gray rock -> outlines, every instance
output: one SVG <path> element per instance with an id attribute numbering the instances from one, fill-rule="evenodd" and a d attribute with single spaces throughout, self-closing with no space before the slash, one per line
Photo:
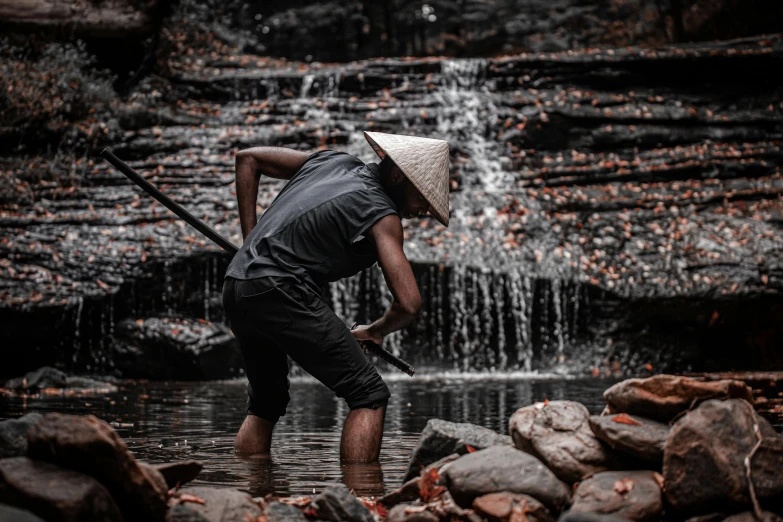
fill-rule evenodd
<path id="1" fill-rule="evenodd" d="M 558 522 L 628 522 L 628 520 L 617 516 L 604 514 L 581 512 L 574 512 L 570 510 L 562 514 L 562 516 L 558 519 Z"/>
<path id="2" fill-rule="evenodd" d="M 49 388 L 63 388 L 67 386 L 67 375 L 63 372 L 57 369 L 45 366 L 33 371 L 29 372 L 23 377 L 12 379 L 5 383 L 5 387 L 9 389 L 34 391 Z"/>
<path id="3" fill-rule="evenodd" d="M 506 492 L 526 494 L 538 500 L 554 513 L 559 513 L 570 504 L 571 494 L 567 485 L 561 482 L 538 458 L 509 446 L 494 446 L 489 448 L 464 455 L 444 468 L 441 475 L 444 483 L 458 505 L 464 508 L 470 508 L 477 497 L 492 493 Z"/>
<path id="4" fill-rule="evenodd" d="M 557 477 L 570 484 L 581 480 L 584 476 L 614 468 L 621 464 L 617 456 L 611 453 L 611 449 L 602 444 L 589 427 L 589 412 L 586 407 L 579 403 L 571 401 L 552 401 L 547 404 L 539 403 L 519 409 L 510 418 L 510 432 L 516 447 L 538 458 L 552 470 Z"/>
<path id="5" fill-rule="evenodd" d="M 423 468 L 437 461 L 454 453 L 462 455 L 468 452 L 466 445 L 478 450 L 497 445 L 511 445 L 511 439 L 507 436 L 498 434 L 487 428 L 467 423 L 456 423 L 438 419 L 430 419 L 424 428 L 410 458 L 404 481 L 404 483 L 418 476 Z"/>
<path id="6" fill-rule="evenodd" d="M 745 383 L 735 380 L 724 380 L 709 382 L 703 382 L 685 377 L 661 374 L 648 378 L 628 379 L 612 386 L 604 392 L 604 397 L 611 413 L 628 413 L 668 423 L 677 415 L 687 410 L 696 402 L 712 399 L 741 398 L 753 402 L 752 390 Z"/>
<path id="7" fill-rule="evenodd" d="M 27 510 L 14 507 L 4 504 L 0 504 L 0 521 L 7 522 L 45 522 L 44 520 L 31 512 Z"/>
<path id="8" fill-rule="evenodd" d="M 166 515 L 166 522 L 209 522 L 209 520 L 200 513 L 183 504 L 178 504 L 169 509 Z"/>
<path id="9" fill-rule="evenodd" d="M 554 518 L 546 507 L 533 497 L 522 494 L 514 494 L 506 492 L 488 494 L 477 498 L 473 502 L 473 509 L 481 516 L 490 522 L 510 522 L 510 520 L 527 520 L 531 522 L 554 522 Z"/>
<path id="10" fill-rule="evenodd" d="M 78 472 L 63 469 L 53 464 L 29 459 L 24 456 L 0 460 L 0 502 L 29 511 L 48 521 L 69 522 L 120 522 L 124 519 L 112 497 L 105 487 L 92 477 Z"/>
<path id="11" fill-rule="evenodd" d="M 374 522 L 374 518 L 372 514 L 350 491 L 346 486 L 337 486 L 327 488 L 313 498 L 311 505 L 319 519 L 336 522 Z"/>
<path id="12" fill-rule="evenodd" d="M 31 426 L 43 416 L 38 413 L 30 413 L 18 418 L 0 421 L 0 458 L 5 458 L 25 455 L 27 448 L 27 434 Z"/>
<path id="13" fill-rule="evenodd" d="M 261 509 L 249 494 L 234 489 L 201 486 L 191 487 L 180 491 L 203 499 L 206 503 L 187 502 L 187 508 L 197 513 L 210 522 L 215 522 L 255 520 L 262 515 Z"/>
<path id="14" fill-rule="evenodd" d="M 628 416 L 627 414 L 618 414 L 603 416 L 590 416 L 589 421 L 589 426 L 597 438 L 612 448 L 626 454 L 654 464 L 659 468 L 662 462 L 664 445 L 671 428 L 666 424 L 641 417 Z M 629 424 L 625 422 L 616 422 L 628 418 L 640 424 Z"/>
<path id="15" fill-rule="evenodd" d="M 783 448 L 779 436 L 768 422 L 757 414 L 748 402 L 738 399 L 721 401 L 710 400 L 703 403 L 675 423 L 665 445 L 663 471 L 666 486 L 665 496 L 672 508 L 684 515 L 699 515 L 719 511 L 730 513 L 745 509 L 751 504 L 744 462 L 758 441 L 753 425 L 758 426 L 759 434 L 765 440 L 751 463 L 752 477 L 758 499 L 763 504 L 783 497 Z"/>
<path id="16" fill-rule="evenodd" d="M 267 522 L 307 522 L 307 519 L 304 515 L 301 510 L 293 506 L 281 503 L 281 502 L 274 501 L 266 505 L 264 512 Z"/>
<path id="17" fill-rule="evenodd" d="M 439 522 L 439 517 L 430 511 L 426 509 L 422 511 L 420 508 L 407 505 L 397 505 L 389 511 L 386 522 Z"/>
<path id="18" fill-rule="evenodd" d="M 388 508 L 389 508 L 401 503 L 415 501 L 419 499 L 420 490 L 419 481 L 420 477 L 418 476 L 406 482 L 399 488 L 387 494 L 377 501 Z M 422 475 L 427 473 L 431 470 L 439 471 L 448 464 L 458 459 L 461 455 L 454 453 L 443 458 L 429 465 L 422 470 Z"/>
<path id="19" fill-rule="evenodd" d="M 613 471 L 599 473 L 579 483 L 573 497 L 571 512 L 587 512 L 613 515 L 626 519 L 638 522 L 646 522 L 659 519 L 663 510 L 661 486 L 663 479 L 658 473 L 651 471 Z"/>

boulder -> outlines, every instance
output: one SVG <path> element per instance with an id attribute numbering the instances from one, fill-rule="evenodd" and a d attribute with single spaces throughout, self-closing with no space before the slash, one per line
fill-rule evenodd
<path id="1" fill-rule="evenodd" d="M 645 522 L 659 519 L 663 510 L 661 486 L 664 478 L 656 472 L 650 471 L 612 471 L 598 473 L 580 483 L 574 493 L 571 512 L 587 512 L 613 515 L 626 519 L 638 522 Z"/>
<path id="2" fill-rule="evenodd" d="M 406 482 L 418 476 L 423 468 L 437 461 L 454 453 L 462 455 L 468 452 L 467 445 L 477 450 L 483 449 L 496 445 L 511 445 L 511 439 L 507 436 L 498 434 L 487 428 L 467 423 L 456 423 L 438 419 L 431 419 L 427 423 L 411 455 L 404 480 Z"/>
<path id="3" fill-rule="evenodd" d="M 31 426 L 42 417 L 40 413 L 30 413 L 15 419 L 11 419 L 0 421 L 0 458 L 5 458 L 25 455 L 27 448 L 27 434 Z"/>
<path id="4" fill-rule="evenodd" d="M 210 380 L 237 377 L 243 365 L 236 341 L 229 329 L 220 324 L 184 318 L 154 317 L 146 319 L 126 320 L 119 322 L 115 330 L 117 337 L 112 358 L 115 365 L 124 377 L 170 380 Z"/>
<path id="5" fill-rule="evenodd" d="M 4 504 L 0 504 L 0 521 L 7 522 L 45 522 L 44 520 L 31 512 L 27 510 L 14 507 Z"/>
<path id="6" fill-rule="evenodd" d="M 757 414 L 748 402 L 736 398 L 724 401 L 707 400 L 675 423 L 664 447 L 663 471 L 666 487 L 666 499 L 672 507 L 683 515 L 699 515 L 720 511 L 730 513 L 747 508 L 751 501 L 744 462 L 760 439 L 753 429 L 756 425 L 763 442 L 751 462 L 752 478 L 758 499 L 762 503 L 783 497 L 783 475 L 779 471 L 783 466 L 783 448 L 779 436 L 768 422 Z"/>
<path id="7" fill-rule="evenodd" d="M 264 510 L 264 514 L 267 522 L 307 522 L 307 519 L 304 515 L 301 510 L 293 506 L 276 501 L 274 501 L 267 504 Z"/>
<path id="8" fill-rule="evenodd" d="M 178 504 L 171 507 L 168 511 L 166 517 L 166 522 L 209 522 L 209 520 L 200 513 L 183 504 Z"/>
<path id="9" fill-rule="evenodd" d="M 564 513 L 558 520 L 558 522 L 628 522 L 627 520 L 614 515 L 601 514 L 597 513 L 579 512 L 570 511 Z"/>
<path id="10" fill-rule="evenodd" d="M 477 497 L 492 493 L 504 492 L 526 494 L 536 499 L 547 507 L 552 513 L 559 513 L 570 504 L 571 494 L 567 485 L 562 482 L 540 461 L 535 457 L 512 447 L 503 445 L 474 452 L 463 456 L 442 469 L 441 478 L 458 505 L 464 508 L 469 508 Z"/>
<path id="11" fill-rule="evenodd" d="M 668 423 L 676 416 L 698 402 L 711 399 L 719 399 L 738 398 L 753 402 L 752 390 L 745 383 L 735 380 L 722 380 L 710 382 L 703 382 L 685 377 L 661 374 L 648 378 L 628 379 L 612 386 L 603 393 L 610 413 L 628 413 Z"/>
<path id="12" fill-rule="evenodd" d="M 399 488 L 391 492 L 380 498 L 378 502 L 389 508 L 401 503 L 419 500 L 420 490 L 419 482 L 420 478 L 418 476 L 406 482 Z M 454 453 L 443 458 L 427 466 L 422 472 L 422 476 L 428 474 L 430 470 L 438 471 L 447 464 L 459 458 L 459 454 Z"/>
<path id="13" fill-rule="evenodd" d="M 437 522 L 440 520 L 438 516 L 428 510 L 423 506 L 397 505 L 389 511 L 385 522 Z"/>
<path id="14" fill-rule="evenodd" d="M 124 514 L 130 519 L 163 520 L 167 506 L 167 491 L 163 477 L 153 476 L 138 464 L 122 441 L 109 425 L 93 416 L 74 416 L 48 412 L 28 431 L 28 456 L 35 459 L 49 461 L 66 468 L 90 475 L 100 481 L 111 493 Z"/>
<path id="15" fill-rule="evenodd" d="M 527 495 L 502 492 L 480 496 L 473 501 L 473 509 L 481 516 L 490 522 L 507 522 L 521 520 L 527 520 L 531 522 L 555 522 L 554 518 L 546 507 L 533 497 Z"/>
<path id="16" fill-rule="evenodd" d="M 314 497 L 310 506 L 315 512 L 317 518 L 335 522 L 374 522 L 374 518 L 372 514 L 356 496 L 345 486 L 337 486 L 324 489 L 321 493 Z"/>
<path id="17" fill-rule="evenodd" d="M 195 512 L 210 522 L 215 522 L 255 520 L 262 515 L 261 509 L 249 494 L 235 489 L 201 486 L 189 488 L 185 490 L 180 490 L 180 495 L 184 494 L 191 495 L 203 500 L 203 504 L 199 502 L 188 502 L 184 504 L 190 510 Z"/>
<path id="18" fill-rule="evenodd" d="M 203 464 L 197 461 L 191 460 L 189 461 L 177 462 L 154 465 L 155 469 L 163 476 L 169 489 L 186 483 L 194 480 L 203 468 Z"/>
<path id="19" fill-rule="evenodd" d="M 539 403 L 519 409 L 512 416 L 509 423 L 511 436 L 516 447 L 540 459 L 552 470 L 557 477 L 568 483 L 577 482 L 587 475 L 621 466 L 623 459 L 616 455 L 595 436 L 589 425 L 590 414 L 586 407 L 579 403 L 571 401 L 553 401 L 546 403 Z"/>
<path id="20" fill-rule="evenodd" d="M 663 457 L 663 447 L 670 431 L 669 425 L 646 418 L 624 414 L 601 416 L 591 416 L 588 421 L 591 429 L 597 438 L 612 448 L 628 455 L 655 464 L 659 470 Z"/>
<path id="21" fill-rule="evenodd" d="M 52 463 L 37 461 L 22 456 L 0 460 L 0 502 L 19 508 L 27 510 L 48 521 L 67 522 L 122 522 L 124 518 L 111 495 L 103 485 L 90 476 L 70 470 L 62 469 Z"/>

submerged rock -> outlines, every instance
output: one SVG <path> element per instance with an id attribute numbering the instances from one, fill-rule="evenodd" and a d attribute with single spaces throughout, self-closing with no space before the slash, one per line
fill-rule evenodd
<path id="1" fill-rule="evenodd" d="M 473 501 L 473 509 L 481 516 L 490 522 L 508 522 L 520 520 L 527 520 L 531 522 L 555 522 L 554 518 L 546 507 L 537 500 L 529 495 L 502 492 L 480 496 Z"/>
<path id="2" fill-rule="evenodd" d="M 454 453 L 461 455 L 468 452 L 467 446 L 477 450 L 483 449 L 497 445 L 511 445 L 510 437 L 498 434 L 490 429 L 467 423 L 456 423 L 439 419 L 431 419 L 427 423 L 411 455 L 404 480 L 406 482 L 418 476 L 423 468 Z"/>
<path id="3" fill-rule="evenodd" d="M 93 477 L 70 470 L 63 469 L 51 463 L 38 461 L 23 457 L 0 459 L 0 502 L 30 511 L 48 521 L 71 522 L 122 522 L 124 518 L 108 490 Z"/>
<path id="4" fill-rule="evenodd" d="M 40 413 L 30 413 L 18 418 L 0 421 L 0 458 L 4 458 L 22 456 L 26 455 L 27 445 L 27 434 L 32 425 L 43 417 Z"/>
<path id="5" fill-rule="evenodd" d="M 612 386 L 603 393 L 610 413 L 627 413 L 665 422 L 672 420 L 675 416 L 685 411 L 698 402 L 710 399 L 738 398 L 753 402 L 752 390 L 745 383 L 735 380 L 724 380 L 709 382 L 701 382 L 687 377 L 668 375 L 658 375 L 648 378 L 628 379 Z"/>
<path id="6" fill-rule="evenodd" d="M 590 416 L 589 425 L 596 437 L 614 449 L 629 455 L 660 466 L 663 458 L 663 448 L 671 428 L 666 424 L 641 417 L 636 417 L 624 414 L 601 416 Z"/>
<path id="7" fill-rule="evenodd" d="M 274 501 L 266 505 L 264 512 L 267 522 L 307 522 L 307 519 L 299 508 L 276 501 Z"/>
<path id="8" fill-rule="evenodd" d="M 509 427 L 515 446 L 519 449 L 537 457 L 548 466 L 557 477 L 566 482 L 571 483 L 577 482 L 587 475 L 613 468 L 623 460 L 618 456 L 614 455 L 608 447 L 603 445 L 590 429 L 589 422 L 590 414 L 586 407 L 579 403 L 571 401 L 552 401 L 548 403 L 539 403 L 519 409 L 511 417 Z"/>
<path id="9" fill-rule="evenodd" d="M 729 513 L 750 506 L 749 486 L 746 476 L 745 460 L 759 441 L 759 437 L 763 438 L 764 453 L 759 450 L 751 462 L 752 477 L 758 499 L 764 506 L 764 501 L 772 501 L 783 497 L 783 445 L 773 427 L 756 413 L 748 402 L 736 398 L 724 401 L 708 400 L 676 422 L 665 445 L 663 471 L 666 486 L 665 491 L 667 500 L 674 509 L 685 515 L 696 515 L 723 511 Z M 754 425 L 758 426 L 758 437 L 755 432 Z"/>
<path id="10" fill-rule="evenodd" d="M 66 468 L 90 475 L 100 481 L 111 493 L 124 514 L 130 519 L 163 520 L 167 506 L 167 492 L 164 479 L 159 476 L 153 476 L 137 463 L 123 442 L 107 423 L 92 416 L 73 416 L 49 412 L 28 431 L 28 456 L 35 459 L 49 461 Z"/>
<path id="11" fill-rule="evenodd" d="M 181 494 L 187 494 L 203 500 L 203 504 L 199 502 L 187 502 L 188 509 L 197 513 L 210 522 L 214 522 L 255 520 L 262 515 L 262 511 L 249 494 L 234 489 L 200 486 L 189 488 L 185 490 L 180 490 Z"/>
<path id="12" fill-rule="evenodd" d="M 337 486 L 324 489 L 321 493 L 314 497 L 310 506 L 315 512 L 317 518 L 334 522 L 374 522 L 374 518 L 372 514 L 356 496 L 352 494 L 348 488 L 344 486 Z"/>
<path id="13" fill-rule="evenodd" d="M 113 360 L 116 367 L 125 377 L 136 378 L 187 380 L 206 380 L 236 377 L 243 365 L 234 337 L 225 326 L 207 321 L 165 317 L 153 318 L 123 321 L 117 325 L 116 333 L 118 338 L 114 349 Z"/>
<path id="14" fill-rule="evenodd" d="M 607 514 L 638 522 L 645 522 L 659 519 L 663 510 L 661 486 L 663 479 L 658 473 L 650 471 L 620 471 L 598 473 L 580 483 L 574 493 L 571 512 L 585 512 Z"/>
<path id="15" fill-rule="evenodd" d="M 540 461 L 536 457 L 512 447 L 503 445 L 492 447 L 465 455 L 453 462 L 443 469 L 441 476 L 445 485 L 458 505 L 464 508 L 469 508 L 477 497 L 492 493 L 506 492 L 530 495 L 545 505 L 552 513 L 559 513 L 570 504 L 571 494 L 567 485 L 562 482 Z"/>

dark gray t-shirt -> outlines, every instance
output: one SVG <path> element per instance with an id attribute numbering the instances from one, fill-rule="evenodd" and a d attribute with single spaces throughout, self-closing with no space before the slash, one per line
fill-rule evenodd
<path id="1" fill-rule="evenodd" d="M 326 283 L 350 276 L 375 263 L 377 259 L 374 245 L 367 239 L 362 237 L 366 230 L 382 217 L 399 211 L 381 186 L 379 165 L 373 163 L 365 164 L 354 156 L 336 151 L 327 150 L 317 152 L 309 156 L 297 173 L 291 178 L 259 220 L 229 265 L 226 276 L 241 279 L 250 279 L 269 276 L 294 278 L 317 292 Z"/>

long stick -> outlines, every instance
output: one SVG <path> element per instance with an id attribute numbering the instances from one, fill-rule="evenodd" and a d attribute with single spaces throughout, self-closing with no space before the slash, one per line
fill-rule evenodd
<path id="1" fill-rule="evenodd" d="M 238 250 L 236 246 L 189 212 L 183 208 L 145 179 L 116 156 L 108 149 L 104 149 L 100 155 L 150 195 L 165 206 L 183 220 L 231 254 L 236 254 Z M 363 346 L 384 360 L 406 373 L 412 376 L 415 372 L 414 368 L 373 342 L 365 342 Z"/>

